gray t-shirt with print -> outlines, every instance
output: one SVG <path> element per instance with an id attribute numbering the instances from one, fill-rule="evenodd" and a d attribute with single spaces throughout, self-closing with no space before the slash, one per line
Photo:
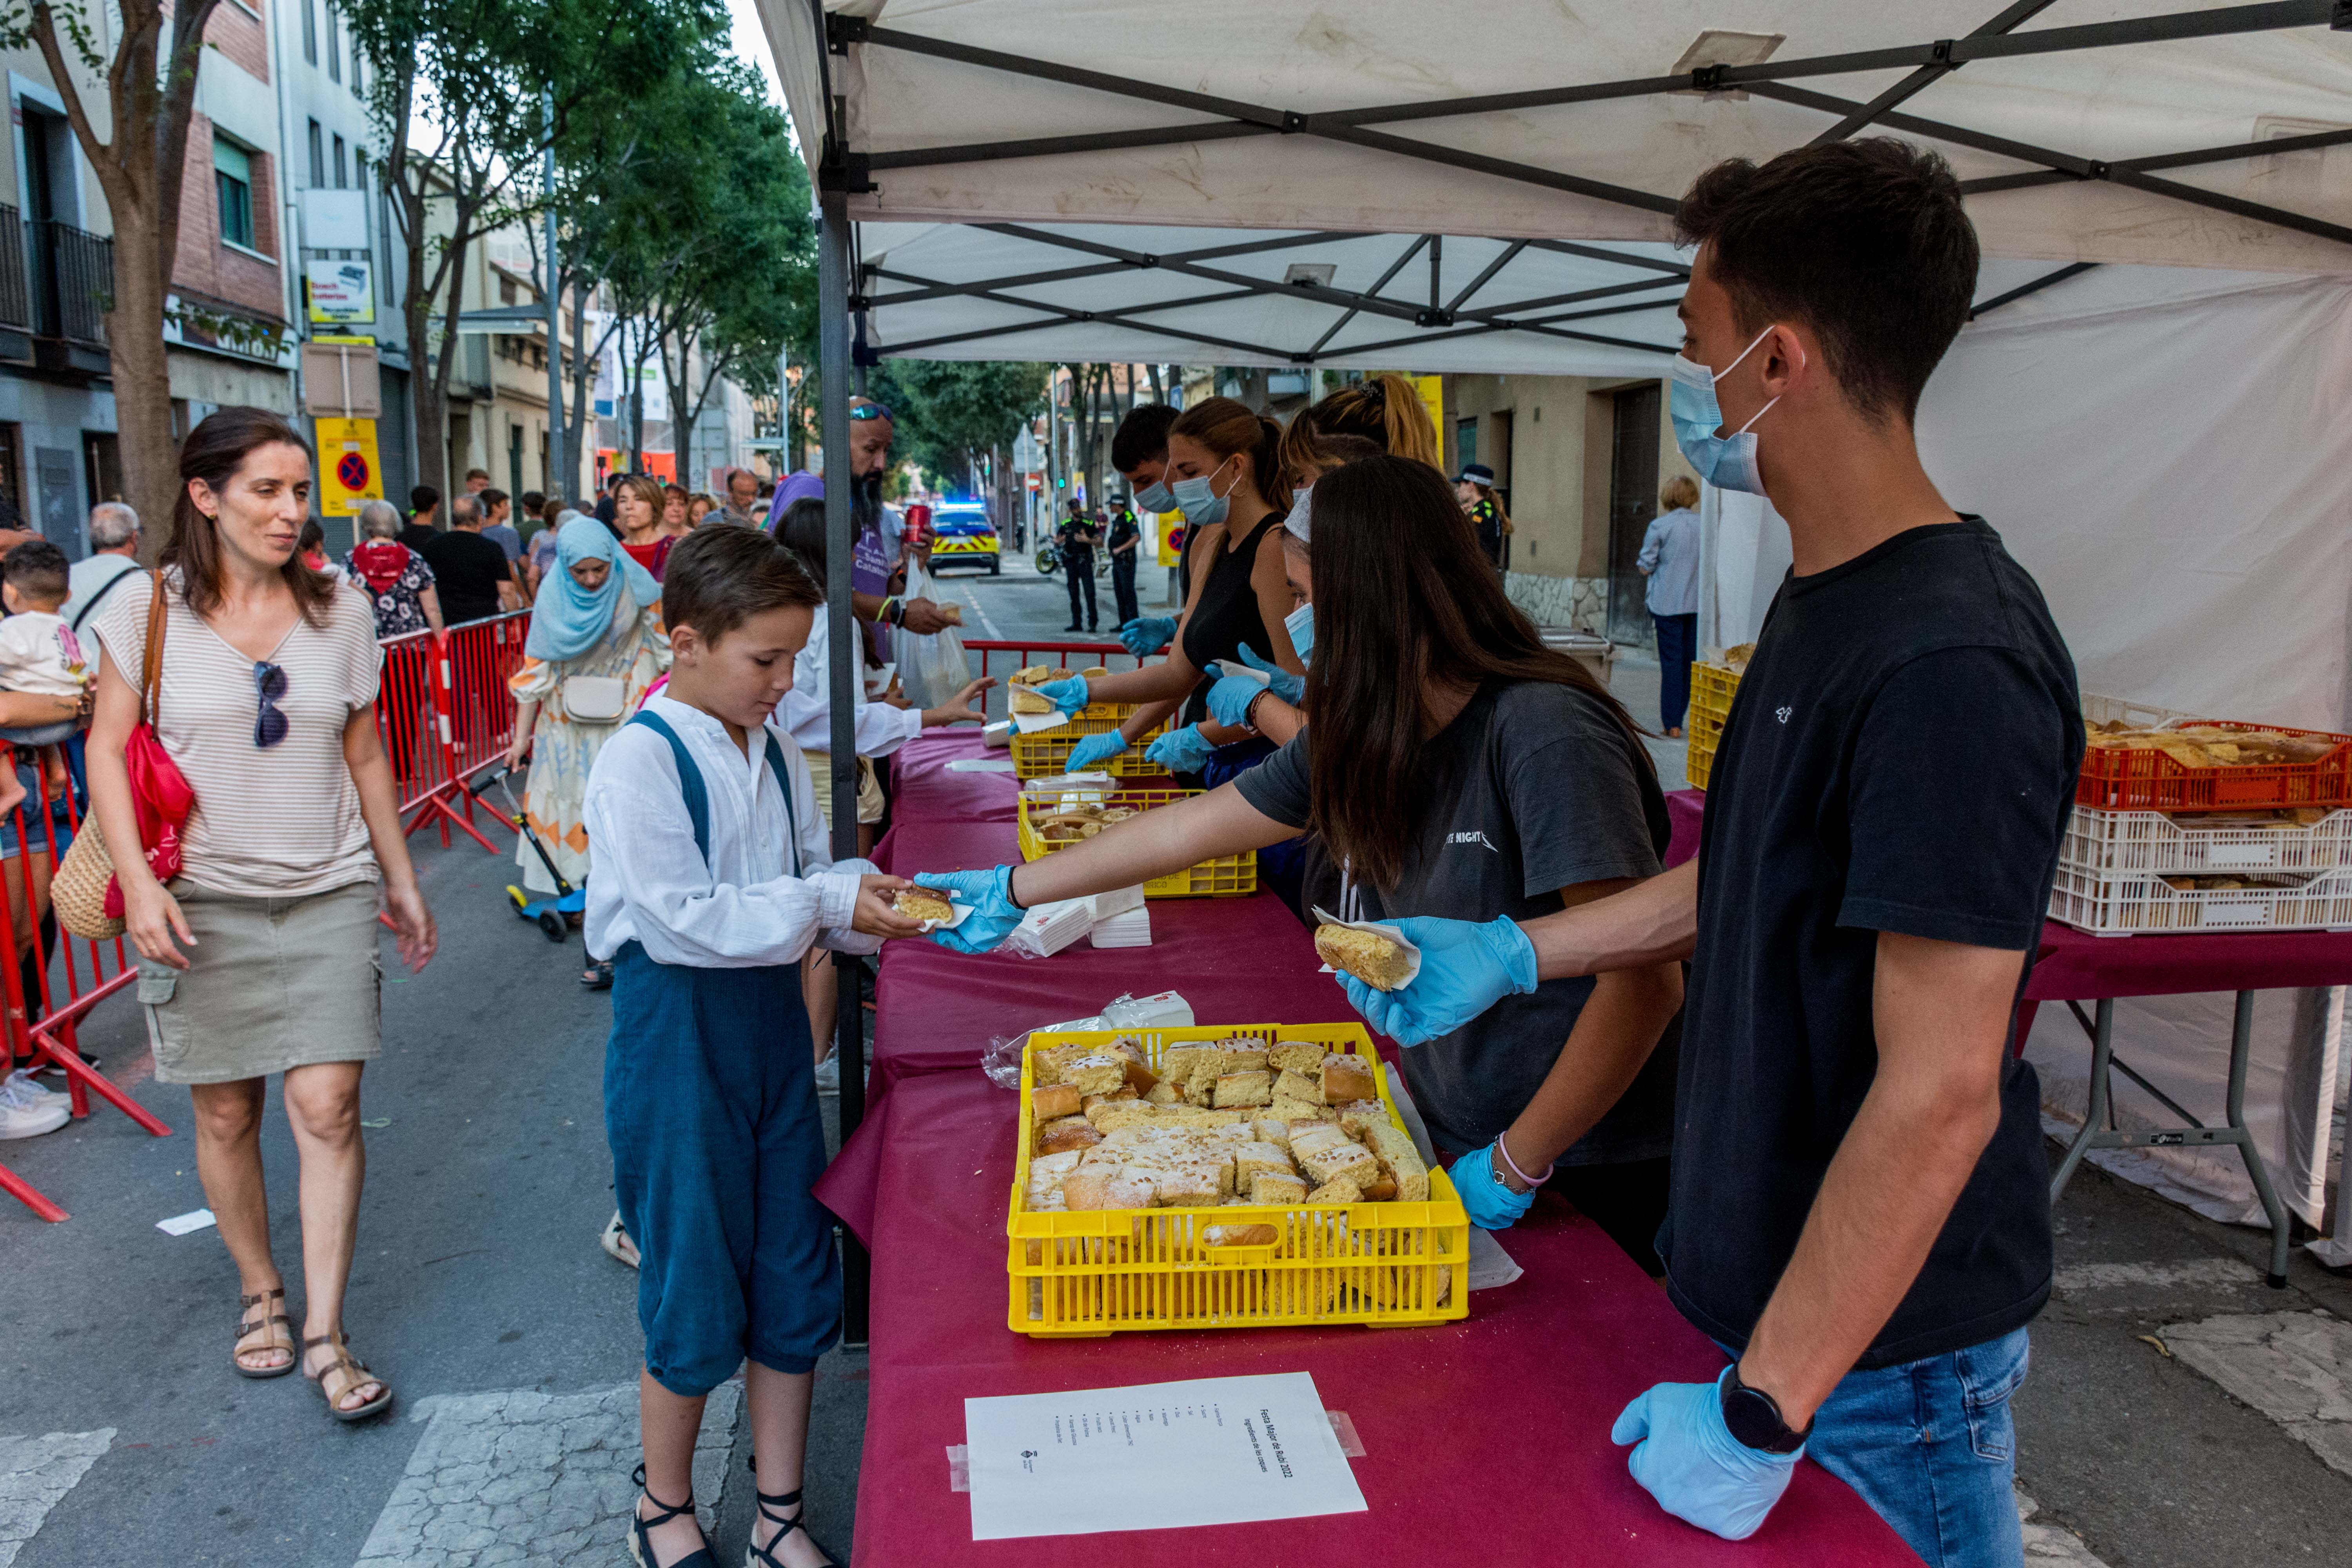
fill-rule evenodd
<path id="1" fill-rule="evenodd" d="M 1590 881 L 1657 875 L 1670 830 L 1664 799 L 1647 755 L 1596 696 L 1573 687 L 1529 681 L 1489 684 L 1423 751 L 1431 804 L 1418 844 L 1396 889 L 1362 891 L 1362 919 L 1429 916 L 1480 921 L 1532 918 L 1560 910 L 1559 889 Z M 1543 982 L 1533 994 L 1508 997 L 1456 1032 L 1402 1052 L 1405 1076 L 1437 1145 L 1455 1154 L 1475 1150 L 1508 1128 L 1549 1074 L 1595 983 L 1590 977 Z M 1616 1163 L 1664 1156 L 1671 1148 L 1680 1015 L 1615 1108 L 1560 1158 L 1563 1164 Z M 1307 826 L 1312 785 L 1305 733 L 1234 782 L 1253 808 L 1286 826 Z"/>

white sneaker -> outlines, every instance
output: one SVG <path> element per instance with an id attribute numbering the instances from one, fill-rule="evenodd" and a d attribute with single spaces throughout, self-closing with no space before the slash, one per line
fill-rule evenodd
<path id="1" fill-rule="evenodd" d="M 70 1108 L 70 1096 L 67 1093 L 50 1089 L 36 1081 L 29 1069 L 19 1068 L 0 1081 L 0 1089 L 5 1089 L 19 1101 L 40 1105 L 53 1101 Z"/>
<path id="2" fill-rule="evenodd" d="M 839 1091 L 839 1058 L 834 1055 L 816 1064 L 814 1070 L 816 1088 L 820 1095 L 837 1095 Z"/>
<path id="3" fill-rule="evenodd" d="M 37 1101 L 20 1092 L 13 1079 L 0 1083 L 0 1141 L 31 1138 L 57 1131 L 72 1120 L 68 1102 L 61 1096 Z"/>

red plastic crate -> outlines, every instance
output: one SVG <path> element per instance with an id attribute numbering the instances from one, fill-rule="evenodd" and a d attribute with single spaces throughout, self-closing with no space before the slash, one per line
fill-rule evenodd
<path id="1" fill-rule="evenodd" d="M 2161 752 L 2087 748 L 2077 789 L 2077 804 L 2109 810 L 2200 811 L 2311 806 L 2331 808 L 2352 804 L 2352 736 L 2266 725 L 2200 721 L 2211 728 L 2315 737 L 2336 742 L 2329 752 L 2310 763 L 2191 767 Z"/>

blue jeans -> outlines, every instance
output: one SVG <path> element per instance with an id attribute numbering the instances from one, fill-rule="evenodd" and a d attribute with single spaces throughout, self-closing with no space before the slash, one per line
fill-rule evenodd
<path id="1" fill-rule="evenodd" d="M 1694 613 L 1676 615 L 1652 615 L 1657 636 L 1661 674 L 1662 729 L 1681 728 L 1687 708 L 1690 687 L 1690 667 L 1696 652 L 1697 615 Z"/>
<path id="2" fill-rule="evenodd" d="M 1850 1372 L 1818 1412 L 1806 1454 L 1851 1486 L 1933 1568 L 2021 1568 L 2021 1533 L 2013 1494 L 2015 1436 L 2010 1400 L 2025 1378 L 2029 1363 L 2028 1331 L 2023 1327 L 1997 1339 L 1957 1352 L 1873 1371 Z"/>

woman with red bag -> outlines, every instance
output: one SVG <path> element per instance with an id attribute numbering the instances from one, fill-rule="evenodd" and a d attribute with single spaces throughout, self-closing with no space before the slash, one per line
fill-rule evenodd
<path id="1" fill-rule="evenodd" d="M 301 1367 L 338 1420 L 357 1420 L 390 1407 L 390 1386 L 351 1356 L 341 1321 L 364 1167 L 359 1092 L 362 1066 L 379 1054 L 378 899 L 407 966 L 420 970 L 435 951 L 436 932 L 410 862 L 374 716 L 380 657 L 366 596 L 309 568 L 296 553 L 311 486 L 310 454 L 301 437 L 276 414 L 232 406 L 202 420 L 183 444 L 173 532 L 154 595 L 116 595 L 91 623 L 107 653 L 87 754 L 93 813 L 110 851 L 159 1080 L 192 1086 L 199 1177 L 240 1278 L 241 1308 L 231 1365 L 242 1376 L 268 1379 Z M 287 1111 L 299 1155 L 306 1299 L 299 1352 L 271 1249 L 258 1134 L 268 1075 L 282 1072 Z M 141 832 L 170 818 L 173 777 L 194 800 L 176 835 Z M 152 679 L 144 679 L 151 637 L 161 642 Z"/>

